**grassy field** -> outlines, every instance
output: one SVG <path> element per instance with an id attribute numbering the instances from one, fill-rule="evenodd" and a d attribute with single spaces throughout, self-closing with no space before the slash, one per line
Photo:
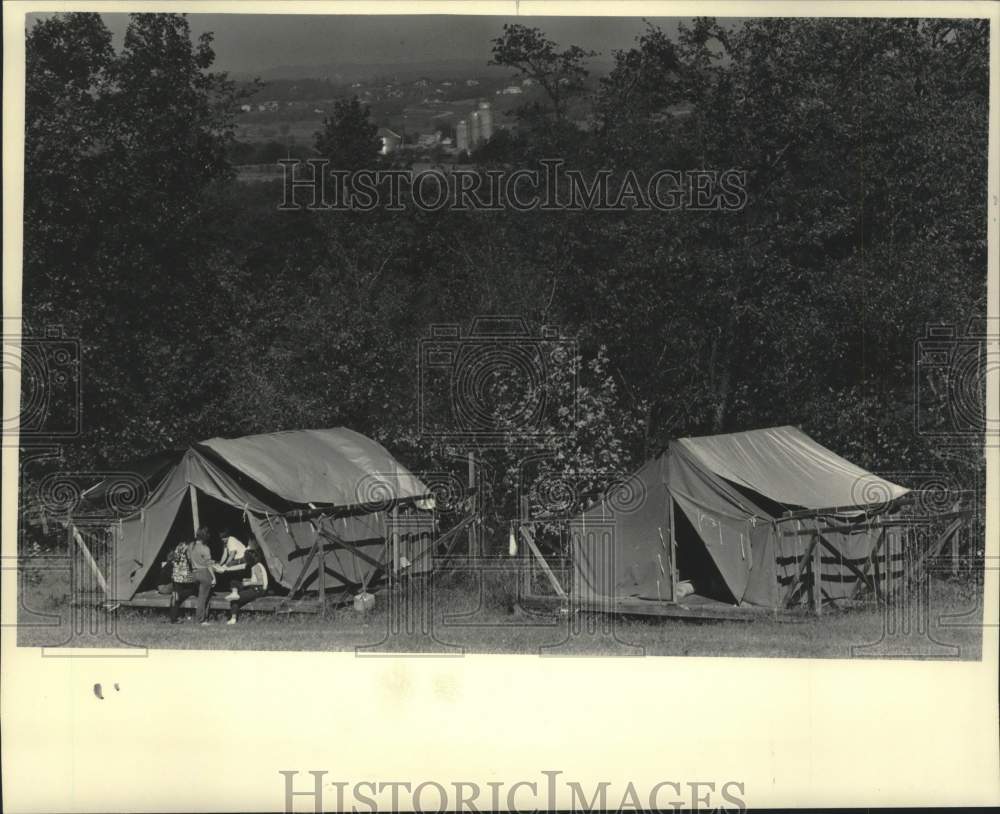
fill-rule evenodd
<path id="1" fill-rule="evenodd" d="M 325 620 L 314 614 L 277 615 L 247 612 L 234 627 L 225 625 L 222 613 L 213 616 L 213 625 L 169 624 L 166 610 L 123 608 L 113 612 L 71 605 L 67 573 L 23 568 L 18 638 L 20 646 L 125 647 L 164 649 L 356 651 L 360 653 L 415 652 L 459 655 L 463 653 L 506 653 L 536 655 L 758 656 L 763 657 L 830 658 L 864 657 L 978 659 L 981 655 L 979 589 L 957 582 L 933 579 L 925 612 L 916 602 L 894 614 L 873 606 L 843 611 L 826 610 L 821 618 L 807 616 L 789 621 L 765 617 L 751 621 L 688 621 L 670 618 L 527 612 L 517 604 L 512 574 L 439 576 L 411 594 L 407 613 L 398 594 L 377 592 L 375 609 L 361 615 L 350 607 L 330 607 Z"/>

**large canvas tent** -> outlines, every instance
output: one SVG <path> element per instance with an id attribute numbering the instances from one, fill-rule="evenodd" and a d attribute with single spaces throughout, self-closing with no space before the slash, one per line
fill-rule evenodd
<path id="1" fill-rule="evenodd" d="M 385 542 L 389 534 L 390 510 L 394 507 L 417 511 L 430 496 L 428 488 L 375 441 L 345 428 L 280 432 L 232 439 L 214 438 L 194 445 L 168 461 L 165 473 L 157 467 L 155 486 L 140 509 L 111 523 L 112 557 L 106 579 L 109 600 L 126 602 L 155 583 L 157 566 L 170 546 L 192 536 L 194 527 L 203 522 L 218 532 L 222 526 L 241 526 L 253 536 L 277 585 L 304 590 L 316 587 L 320 559 L 324 560 L 323 583 L 328 590 L 359 588 L 388 566 Z M 422 556 L 430 540 L 403 540 L 413 572 L 430 569 L 429 558 Z M 324 556 L 318 560 L 310 555 L 319 536 Z"/>
<path id="2" fill-rule="evenodd" d="M 901 576 L 891 532 L 886 525 L 910 490 L 865 471 L 822 446 L 794 427 L 786 426 L 722 435 L 679 439 L 623 483 L 608 491 L 590 508 L 570 521 L 573 592 L 580 604 L 601 606 L 625 600 L 677 602 L 677 583 L 692 582 L 696 593 L 724 603 L 782 609 L 806 600 L 808 592 L 822 602 L 853 597 L 880 555 L 883 581 Z M 808 571 L 810 586 L 801 578 Z"/>

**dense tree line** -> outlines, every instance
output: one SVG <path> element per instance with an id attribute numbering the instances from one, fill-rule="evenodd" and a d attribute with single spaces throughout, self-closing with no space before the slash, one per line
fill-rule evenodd
<path id="1" fill-rule="evenodd" d="M 981 466 L 974 452 L 957 461 L 914 428 L 914 345 L 928 323 L 964 323 L 986 311 L 987 23 L 979 20 L 751 19 L 731 29 L 701 18 L 672 38 L 652 25 L 616 61 L 591 100 L 594 126 L 586 131 L 567 121 L 562 106 L 583 87 L 587 52 L 549 42 L 543 33 L 512 25 L 497 37 L 493 61 L 541 81 L 552 102 L 521 111 L 522 127 L 475 152 L 482 167 L 524 167 L 554 156 L 583 171 L 652 175 L 659 169 L 745 172 L 746 204 L 735 211 L 425 211 L 280 212 L 281 189 L 232 181 L 233 121 L 242 91 L 212 67 L 211 37 L 194 42 L 182 15 L 134 15 L 119 53 L 97 14 L 66 14 L 38 21 L 28 34 L 24 313 L 34 325 L 60 324 L 84 343 L 83 436 L 65 448 L 69 464 L 94 467 L 213 436 L 343 424 L 380 439 L 416 469 L 438 467 L 460 448 L 418 432 L 419 348 L 435 323 L 470 324 L 475 315 L 517 315 L 535 335 L 543 325 L 558 325 L 571 352 L 542 371 L 549 412 L 540 412 L 502 369 L 483 385 L 498 428 L 514 443 L 527 416 L 542 433 L 547 472 L 576 473 L 589 489 L 629 469 L 674 437 L 791 423 L 862 465 L 889 472 Z M 347 168 L 375 162 L 378 142 L 361 105 L 344 99 L 317 138 L 316 149 Z M 495 482 L 498 517 L 512 498 L 525 449 L 479 450 Z M 425 392 L 423 420 L 449 422 L 447 393 L 434 400 Z"/>

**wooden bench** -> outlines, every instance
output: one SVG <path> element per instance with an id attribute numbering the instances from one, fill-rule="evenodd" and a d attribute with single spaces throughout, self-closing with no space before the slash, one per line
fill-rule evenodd
<path id="1" fill-rule="evenodd" d="M 76 600 L 80 604 L 100 604 L 111 606 L 150 608 L 170 608 L 170 595 L 160 593 L 154 590 L 137 593 L 132 599 L 115 602 L 109 602 L 102 594 L 96 593 L 80 594 Z M 287 601 L 285 596 L 267 595 L 253 600 L 240 607 L 240 612 L 249 611 L 266 611 L 275 612 Z M 318 599 L 312 598 L 295 599 L 288 603 L 288 609 L 293 612 L 310 613 L 319 613 L 321 609 Z M 230 602 L 224 593 L 215 592 L 210 596 L 209 606 L 211 610 L 229 610 Z M 179 607 L 186 609 L 195 609 L 197 605 L 197 597 L 186 597 Z"/>

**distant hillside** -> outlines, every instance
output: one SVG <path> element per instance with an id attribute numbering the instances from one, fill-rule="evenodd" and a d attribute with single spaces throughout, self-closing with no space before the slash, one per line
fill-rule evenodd
<path id="1" fill-rule="evenodd" d="M 456 77 L 465 78 L 503 78 L 514 73 L 511 69 L 487 65 L 488 56 L 484 55 L 483 60 L 454 59 L 405 63 L 352 63 L 338 62 L 308 65 L 283 65 L 265 69 L 256 74 L 237 72 L 232 73 L 233 78 L 247 80 L 257 77 L 263 80 L 314 79 L 326 80 L 335 84 L 395 77 L 399 82 L 423 77 L 432 80 Z M 611 60 L 598 58 L 590 66 L 593 73 L 600 74 L 606 73 L 611 64 Z"/>
<path id="2" fill-rule="evenodd" d="M 454 76 L 472 77 L 481 76 L 502 76 L 510 72 L 505 69 L 488 66 L 485 59 L 481 60 L 461 59 L 406 63 L 350 63 L 338 62 L 308 65 L 281 65 L 263 70 L 257 75 L 264 80 L 316 78 L 338 83 L 369 80 L 379 77 L 397 77 L 401 80 L 422 77 L 438 79 Z M 236 78 L 253 78 L 248 74 L 232 74 Z"/>

